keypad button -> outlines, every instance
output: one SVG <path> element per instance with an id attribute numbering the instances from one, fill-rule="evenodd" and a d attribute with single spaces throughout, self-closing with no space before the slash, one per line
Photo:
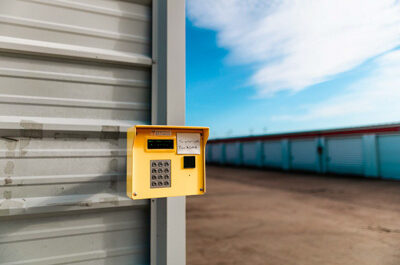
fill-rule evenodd
<path id="1" fill-rule="evenodd" d="M 172 180 L 171 171 L 171 160 L 151 160 L 150 163 L 150 188 L 155 189 L 166 188 L 170 188 L 171 186 L 171 178 Z"/>

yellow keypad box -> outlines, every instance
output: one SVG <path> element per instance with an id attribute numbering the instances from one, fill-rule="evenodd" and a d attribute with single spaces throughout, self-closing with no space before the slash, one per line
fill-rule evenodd
<path id="1" fill-rule="evenodd" d="M 139 199 L 161 198 L 166 197 L 196 195 L 200 195 L 206 193 L 205 149 L 209 134 L 209 128 L 205 127 L 172 126 L 138 125 L 128 129 L 127 135 L 127 196 L 134 200 Z"/>

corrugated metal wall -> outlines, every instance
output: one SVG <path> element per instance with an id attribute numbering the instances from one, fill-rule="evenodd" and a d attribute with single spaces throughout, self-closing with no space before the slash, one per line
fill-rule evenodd
<path id="1" fill-rule="evenodd" d="M 5 264 L 57 264 L 61 263 L 88 264 L 140 264 L 149 262 L 149 201 L 132 202 L 125 195 L 125 130 L 134 124 L 150 124 L 151 9 L 149 1 L 120 1 L 89 0 L 2 0 L 0 6 L 0 187 L 0 263 Z"/>
<path id="2" fill-rule="evenodd" d="M 361 175 L 366 177 L 390 179 L 400 179 L 400 134 L 375 134 L 367 133 L 362 135 L 352 136 L 346 136 L 314 137 L 289 139 L 285 138 L 277 140 L 276 139 L 260 141 L 249 141 L 248 139 L 240 141 L 212 142 L 208 143 L 208 148 L 212 149 L 219 145 L 218 154 L 212 161 L 214 163 L 221 163 L 220 157 L 225 157 L 224 163 L 233 165 L 260 166 L 260 160 L 263 167 L 278 168 L 285 170 L 310 171 L 321 173 L 327 173 Z M 243 161 L 239 165 L 236 161 Z M 243 150 L 240 152 L 235 150 Z M 225 146 L 225 149 L 220 147 Z"/>

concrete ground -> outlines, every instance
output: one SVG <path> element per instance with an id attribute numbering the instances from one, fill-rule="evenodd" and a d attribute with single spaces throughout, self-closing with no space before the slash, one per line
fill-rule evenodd
<path id="1" fill-rule="evenodd" d="M 400 182 L 387 181 L 335 176 L 321 176 L 309 174 L 293 174 L 263 170 L 230 168 L 207 166 L 207 194 L 203 196 L 195 196 L 187 198 L 187 265 L 229 265 L 242 264 L 285 265 L 327 265 L 331 264 L 346 265 L 400 265 Z"/>

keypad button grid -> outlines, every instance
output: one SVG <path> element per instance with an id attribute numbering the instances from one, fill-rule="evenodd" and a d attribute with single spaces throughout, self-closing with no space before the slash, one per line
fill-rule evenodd
<path id="1" fill-rule="evenodd" d="M 150 163 L 150 188 L 164 188 L 171 187 L 171 160 L 151 160 Z"/>

